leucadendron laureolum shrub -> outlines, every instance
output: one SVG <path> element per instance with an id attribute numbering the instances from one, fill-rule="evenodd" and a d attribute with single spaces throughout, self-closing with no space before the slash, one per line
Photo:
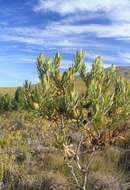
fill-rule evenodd
<path id="1" fill-rule="evenodd" d="M 61 133 L 63 133 L 64 123 L 71 121 L 72 123 L 75 122 L 75 127 L 84 128 L 88 136 L 90 143 L 100 145 L 104 145 L 107 143 L 113 143 L 119 135 L 119 131 L 124 125 L 128 118 L 130 114 L 130 84 L 128 80 L 123 78 L 119 77 L 116 72 L 116 67 L 113 65 L 106 69 L 103 66 L 101 58 L 97 57 L 94 62 L 90 71 L 87 70 L 87 65 L 84 60 L 85 54 L 83 50 L 77 52 L 74 58 L 72 65 L 66 71 L 62 73 L 60 67 L 62 63 L 61 57 L 60 53 L 57 53 L 54 58 L 49 57 L 45 58 L 41 53 L 37 58 L 37 68 L 39 76 L 40 81 L 38 85 L 34 86 L 27 82 L 25 83 L 24 87 L 26 104 L 31 107 L 32 110 L 34 110 L 44 117 L 54 120 L 56 123 L 60 122 L 62 127 Z M 85 85 L 85 92 L 80 95 L 76 89 L 75 85 L 75 81 L 76 77 L 80 77 L 80 79 L 84 81 Z"/>
<path id="2" fill-rule="evenodd" d="M 116 136 L 118 139 L 119 132 L 119 128 L 122 127 L 127 120 L 129 116 L 130 112 L 130 83 L 128 79 L 126 79 L 119 77 L 116 73 L 116 67 L 113 65 L 107 69 L 103 69 L 102 61 L 100 57 L 97 57 L 94 63 L 90 72 L 86 73 L 85 63 L 80 72 L 80 76 L 84 81 L 86 85 L 86 91 L 82 100 L 81 101 L 83 100 L 83 110 L 84 108 L 87 113 L 87 120 L 91 121 L 92 126 L 90 130 L 94 137 L 96 142 L 99 138 L 100 140 L 101 141 L 97 143 L 104 143 L 107 141 L 111 142 L 116 139 Z"/>

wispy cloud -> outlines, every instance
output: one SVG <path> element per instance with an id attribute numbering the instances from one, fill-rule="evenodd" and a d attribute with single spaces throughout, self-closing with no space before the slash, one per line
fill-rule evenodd
<path id="1" fill-rule="evenodd" d="M 63 56 L 63 61 L 60 69 L 66 69 L 71 65 L 73 54 L 78 50 L 82 48 L 86 51 L 86 61 L 88 68 L 90 68 L 93 60 L 97 55 L 101 56 L 104 62 L 104 66 L 106 67 L 113 63 L 117 65 L 129 65 L 130 63 L 129 49 L 130 37 L 130 0 L 74 0 L 31 0 L 27 3 L 20 1 L 12 1 L 12 4 L 8 7 L 6 3 L 1 4 L 0 14 L 1 12 L 0 25 L 0 66 L 4 77 L 8 76 L 14 79 L 12 83 L 20 83 L 16 81 L 22 81 L 27 78 L 33 80 L 31 72 L 35 74 L 36 70 L 34 72 L 34 64 L 29 63 L 36 63 L 36 57 L 38 53 L 42 52 L 47 56 L 49 55 L 54 56 L 56 51 L 60 51 Z M 7 66 L 8 62 L 11 66 L 7 68 L 11 70 L 5 74 L 4 70 Z M 21 75 L 19 74 L 21 69 Z M 8 73 L 12 72 L 12 74 Z"/>
<path id="2" fill-rule="evenodd" d="M 76 0 L 78 1 L 70 0 L 69 2 L 65 0 L 59 1 L 61 0 L 45 0 L 47 1 L 42 0 L 38 0 L 38 4 L 34 7 L 34 11 L 53 12 L 59 13 L 61 15 L 66 15 L 65 19 L 62 20 L 61 23 L 57 23 L 51 24 L 47 27 L 48 31 L 51 31 L 59 33 L 70 34 L 81 34 L 85 33 L 90 34 L 94 34 L 98 37 L 107 38 L 115 38 L 125 40 L 129 40 L 130 38 L 130 1 L 128 0 L 123 0 L 125 1 L 119 0 L 104 0 L 106 1 L 98 0 Z M 79 20 L 81 21 L 83 20 L 87 20 L 92 18 L 96 18 L 97 20 L 98 16 L 100 18 L 105 18 L 109 19 L 110 23 L 108 25 L 104 24 L 82 24 L 78 25 L 74 23 Z"/>
<path id="3" fill-rule="evenodd" d="M 94 24 L 80 25 L 73 25 L 65 24 L 67 25 L 57 24 L 58 25 L 54 24 L 50 25 L 47 29 L 50 30 L 52 30 L 58 33 L 67 34 L 65 35 L 72 34 L 74 35 L 79 34 L 87 34 L 89 36 L 93 34 L 94 36 L 94 34 L 98 37 L 107 38 L 111 38 L 111 37 L 119 39 L 123 38 L 126 39 L 130 38 L 130 23 L 124 23 L 120 24 L 112 24 L 108 25 L 100 24 Z"/>
<path id="4" fill-rule="evenodd" d="M 75 0 L 69 0 L 69 2 L 65 0 L 45 0 L 38 0 L 38 2 L 36 6 L 34 7 L 34 11 L 44 11 L 44 12 L 48 11 L 52 12 L 56 12 L 62 15 L 75 14 L 73 13 L 82 12 L 95 12 L 102 11 L 106 13 L 111 20 L 122 21 L 129 21 L 130 17 L 130 1 L 128 0 L 123 0 L 125 1 L 119 0 L 104 0 L 106 1 L 98 0 L 79 0 L 73 1 Z M 126 11 L 121 11 L 124 10 Z"/>

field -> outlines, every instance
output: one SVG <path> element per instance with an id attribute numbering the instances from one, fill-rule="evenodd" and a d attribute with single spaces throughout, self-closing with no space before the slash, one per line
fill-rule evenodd
<path id="1" fill-rule="evenodd" d="M 7 94 L 7 93 L 11 95 L 14 95 L 16 90 L 17 89 L 13 87 L 9 87 L 3 88 L 5 87 L 0 87 L 0 94 L 3 94 L 1 95 L 6 94 Z"/>
<path id="2" fill-rule="evenodd" d="M 8 188 L 13 190 L 18 189 L 22 190 L 27 189 L 32 190 L 45 189 L 49 190 L 54 189 L 63 190 L 61 189 L 70 190 L 74 190 L 76 185 L 64 161 L 64 157 L 58 149 L 53 146 L 55 141 L 54 136 L 56 128 L 53 124 L 39 117 L 34 117 L 33 114 L 24 112 L 13 112 L 4 114 L 0 117 L 1 121 L 1 136 L 0 143 L 5 149 L 1 148 L 1 165 L 0 163 L 1 170 L 0 175 L 2 179 L 2 168 L 7 172 L 4 175 L 5 184 L 8 183 L 9 187 Z M 130 146 L 129 139 L 130 137 L 127 132 L 125 142 L 123 141 L 120 142 L 120 149 L 116 147 L 107 147 L 102 151 L 96 152 L 90 165 L 90 169 L 92 172 L 88 179 L 88 185 L 90 190 L 95 188 L 100 189 L 105 187 L 107 189 L 119 190 L 120 184 L 123 190 L 128 188 L 129 175 L 129 161 L 130 155 L 128 151 L 127 151 Z M 83 155 L 83 162 L 87 161 L 91 155 L 87 153 Z M 78 138 L 77 133 L 70 134 L 74 142 Z M 3 135 L 7 137 L 2 139 Z"/>
<path id="3" fill-rule="evenodd" d="M 64 156 L 56 147 L 54 148 L 55 139 L 54 135 L 56 130 L 57 130 L 55 125 L 47 120 L 35 116 L 31 113 L 21 111 L 17 112 L 10 113 L 6 112 L 7 113 L 1 115 L 0 120 L 1 126 L 0 124 L 1 133 L 0 144 L 2 145 L 0 150 L 1 152 L 1 163 L 0 165 L 1 169 L 0 175 L 2 179 L 3 171 L 4 170 L 7 172 L 3 175 L 5 182 L 9 184 L 9 189 L 23 190 L 25 189 L 30 190 L 32 189 L 37 190 L 41 188 L 41 190 L 43 189 L 73 190 L 77 187 L 64 161 Z M 90 190 L 95 188 L 100 189 L 115 190 L 115 189 L 119 190 L 121 185 L 121 190 L 128 189 L 129 185 L 129 175 L 130 151 L 128 151 L 130 147 L 130 131 L 127 131 L 127 133 L 122 133 L 125 137 L 125 141 L 121 139 L 118 143 L 119 147 L 115 146 L 106 147 L 104 150 L 95 152 L 89 168 L 92 173 L 91 174 L 88 179 L 88 185 Z M 69 134 L 75 143 L 80 136 L 72 129 L 73 133 Z M 84 153 L 83 158 L 83 163 L 90 159 L 92 153 Z M 129 122 L 127 124 L 129 127 Z"/>
<path id="4" fill-rule="evenodd" d="M 73 78 L 80 67 L 81 62 L 78 57 L 82 58 L 82 51 L 77 56 L 78 63 L 72 69 L 67 71 L 62 77 L 62 84 L 57 64 L 59 65 L 59 55 L 56 56 L 57 60 L 55 68 L 52 72 L 53 76 L 50 80 L 46 80 L 50 65 L 46 65 L 46 71 L 41 74 L 41 83 L 35 87 L 26 82 L 23 88 L 16 89 L 14 88 L 0 88 L 0 95 L 10 94 L 7 96 L 3 96 L 0 101 L 1 108 L 0 123 L 0 189 L 5 190 L 73 190 L 77 189 L 82 190 L 130 190 L 130 178 L 129 174 L 130 170 L 130 129 L 129 90 L 129 82 L 115 75 L 115 68 L 112 66 L 108 72 L 102 69 L 99 58 L 95 62 L 95 68 L 91 71 L 93 75 L 85 76 L 82 69 L 81 74 L 85 82 L 80 78 Z M 116 69 L 121 76 L 126 76 L 126 69 Z M 40 66 L 38 71 L 42 72 Z M 113 88 L 116 88 L 114 93 Z M 118 91 L 116 91 L 118 86 Z"/>

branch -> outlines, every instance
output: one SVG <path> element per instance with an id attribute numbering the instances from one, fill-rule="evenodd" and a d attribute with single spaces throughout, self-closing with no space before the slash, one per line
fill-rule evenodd
<path id="1" fill-rule="evenodd" d="M 74 171 L 74 169 L 72 165 L 70 165 L 67 161 L 67 165 L 71 170 L 71 172 L 78 187 L 80 188 L 80 185 L 77 177 Z"/>

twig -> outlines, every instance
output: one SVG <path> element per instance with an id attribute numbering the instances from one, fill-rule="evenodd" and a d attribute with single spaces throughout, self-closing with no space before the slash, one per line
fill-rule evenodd
<path id="1" fill-rule="evenodd" d="M 67 161 L 67 165 L 71 170 L 71 172 L 78 187 L 80 188 L 80 185 L 77 177 L 74 171 L 74 169 L 72 165 L 70 165 Z"/>
<path id="2" fill-rule="evenodd" d="M 61 131 L 63 132 L 64 136 L 65 138 L 66 136 L 65 132 L 64 128 L 65 130 L 64 119 L 64 115 L 62 113 L 61 118 Z"/>
<path id="3" fill-rule="evenodd" d="M 76 156 L 78 154 L 79 155 L 82 142 L 83 142 L 83 132 L 81 132 L 81 135 L 80 140 L 78 146 L 77 145 Z"/>
<path id="4" fill-rule="evenodd" d="M 87 173 L 85 173 L 84 178 L 83 186 L 83 190 L 86 190 L 87 178 Z"/>

